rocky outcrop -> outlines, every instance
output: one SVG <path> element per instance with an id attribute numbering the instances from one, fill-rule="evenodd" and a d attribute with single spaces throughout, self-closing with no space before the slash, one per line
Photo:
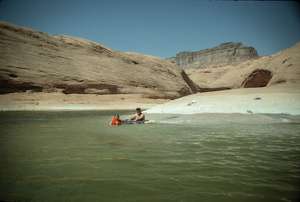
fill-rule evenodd
<path id="1" fill-rule="evenodd" d="M 179 52 L 176 57 L 167 59 L 172 62 L 175 61 L 177 65 L 184 69 L 189 68 L 197 68 L 195 69 L 201 68 L 201 69 L 209 67 L 215 67 L 227 65 L 232 64 L 237 64 L 246 60 L 258 57 L 257 51 L 252 47 L 245 46 L 241 43 L 227 42 L 229 43 L 223 43 L 216 47 L 198 51 L 190 52 Z"/>
<path id="2" fill-rule="evenodd" d="M 268 70 L 260 69 L 256 69 L 243 81 L 242 86 L 242 87 L 246 88 L 263 87 L 267 86 L 272 77 L 272 72 Z"/>
<path id="3" fill-rule="evenodd" d="M 126 53 L 112 50 L 94 42 L 78 38 L 67 36 L 53 36 L 26 28 L 16 26 L 6 23 L 0 23 L 0 94 L 6 93 L 30 91 L 47 92 L 62 92 L 66 94 L 142 94 L 146 96 L 160 98 L 174 98 L 190 94 L 193 92 L 194 87 L 186 83 L 181 70 L 175 65 L 167 61 L 152 56 L 148 56 L 135 53 Z"/>
<path id="4" fill-rule="evenodd" d="M 195 84 L 197 84 L 201 89 L 206 88 L 210 89 L 215 88 L 223 89 L 224 88 L 230 89 L 235 88 L 242 88 L 265 87 L 277 85 L 300 85 L 300 43 L 298 43 L 292 47 L 279 52 L 273 55 L 250 60 L 234 65 L 227 65 L 217 68 L 195 69 L 186 69 L 187 74 Z"/>

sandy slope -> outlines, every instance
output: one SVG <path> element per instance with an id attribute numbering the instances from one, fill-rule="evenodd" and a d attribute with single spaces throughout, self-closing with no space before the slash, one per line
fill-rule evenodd
<path id="1" fill-rule="evenodd" d="M 109 94 L 143 94 L 153 98 L 174 98 L 183 96 L 192 93 L 191 89 L 183 78 L 182 71 L 175 65 L 165 60 L 156 57 L 133 53 L 128 53 L 112 50 L 98 43 L 87 40 L 69 36 L 52 36 L 48 34 L 6 23 L 0 21 L 0 94 L 19 92 L 23 92 L 30 90 L 37 92 L 63 92 L 66 94 L 96 94 L 100 95 Z"/>

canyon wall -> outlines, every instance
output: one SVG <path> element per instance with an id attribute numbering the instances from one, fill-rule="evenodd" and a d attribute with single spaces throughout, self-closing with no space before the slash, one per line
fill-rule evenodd
<path id="1" fill-rule="evenodd" d="M 61 92 L 67 94 L 141 94 L 153 98 L 174 98 L 179 97 L 193 93 L 194 87 L 186 82 L 185 74 L 174 64 L 156 57 L 133 53 L 122 52 L 113 50 L 93 41 L 67 36 L 56 36 L 3 22 L 0 22 L 0 94 L 19 92 Z"/>

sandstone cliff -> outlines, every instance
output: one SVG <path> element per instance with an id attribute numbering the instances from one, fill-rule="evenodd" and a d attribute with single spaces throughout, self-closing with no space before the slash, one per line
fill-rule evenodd
<path id="1" fill-rule="evenodd" d="M 175 65 L 167 61 L 151 56 L 147 56 L 134 53 L 126 53 L 112 50 L 94 42 L 78 38 L 67 36 L 51 36 L 47 34 L 29 29 L 1 22 L 0 27 L 0 93 L 3 94 L 7 93 L 31 91 L 38 92 L 62 92 L 66 94 L 141 94 L 147 97 L 156 98 L 174 98 L 186 95 L 192 93 L 194 87 L 190 86 L 186 82 L 184 73 Z"/>
<path id="2" fill-rule="evenodd" d="M 195 69 L 187 69 L 186 71 L 191 80 L 195 83 L 202 89 L 205 91 L 209 91 L 213 89 L 227 89 L 238 88 L 261 87 L 278 85 L 299 86 L 300 82 L 300 43 L 298 43 L 292 47 L 270 56 L 266 56 L 254 59 L 251 59 L 235 65 L 227 65 L 217 68 Z"/>
<path id="3" fill-rule="evenodd" d="M 241 43 L 227 42 L 229 43 L 223 43 L 216 47 L 198 51 L 192 52 L 179 52 L 176 57 L 170 58 L 168 60 L 178 65 L 184 69 L 193 68 L 200 69 L 211 67 L 215 67 L 227 65 L 232 64 L 236 64 L 252 58 L 257 58 L 258 56 L 257 52 L 254 47 L 249 47 L 245 46 Z"/>

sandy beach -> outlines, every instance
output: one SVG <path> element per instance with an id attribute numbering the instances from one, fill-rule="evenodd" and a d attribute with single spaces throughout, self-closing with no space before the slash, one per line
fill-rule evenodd
<path id="1" fill-rule="evenodd" d="M 133 110 L 137 107 L 141 107 L 143 109 L 147 109 L 154 106 L 158 104 L 164 103 L 169 100 L 161 99 L 152 99 L 146 98 L 142 95 L 138 94 L 119 94 L 105 95 L 83 94 L 72 94 L 66 95 L 62 93 L 12 93 L 8 94 L 0 95 L 0 111 L 22 111 L 63 110 L 128 110 Z"/>
<path id="2" fill-rule="evenodd" d="M 279 85 L 275 86 L 262 88 L 247 88 L 228 90 L 214 92 L 200 93 L 195 94 L 174 100 L 154 107 L 146 111 L 148 113 L 157 113 L 180 114 L 214 113 L 239 113 L 246 114 L 259 113 L 282 114 L 300 115 L 300 89 L 298 85 Z"/>
<path id="3" fill-rule="evenodd" d="M 62 93 L 13 93 L 0 95 L 0 111 L 24 111 L 61 110 L 133 110 L 137 107 L 140 107 L 148 113 L 192 114 L 203 113 L 241 113 L 245 114 L 260 113 L 266 113 L 287 114 L 296 115 L 300 114 L 300 105 L 298 101 L 300 100 L 300 89 L 298 85 L 279 85 L 275 86 L 262 88 L 247 88 L 219 91 L 213 92 L 199 93 L 173 100 L 161 99 L 151 99 L 139 94 L 123 94 L 103 95 L 81 94 L 72 94 L 66 95 Z"/>

